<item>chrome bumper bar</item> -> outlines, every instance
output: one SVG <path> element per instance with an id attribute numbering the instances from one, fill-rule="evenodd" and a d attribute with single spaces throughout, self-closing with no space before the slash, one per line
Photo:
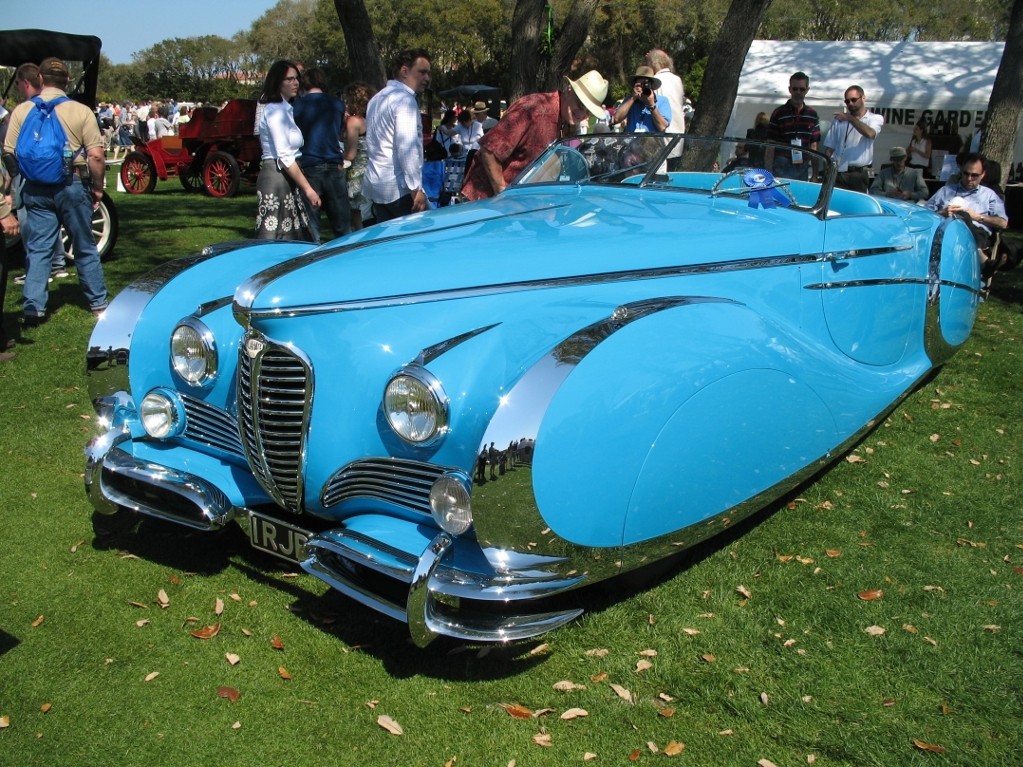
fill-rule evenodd
<path id="1" fill-rule="evenodd" d="M 403 552 L 387 549 L 359 535 L 338 528 L 313 537 L 305 543 L 306 558 L 301 564 L 305 570 L 347 596 L 393 618 L 407 623 L 412 639 L 417 646 L 424 647 L 440 635 L 481 642 L 506 642 L 530 638 L 566 624 L 581 615 L 582 609 L 512 615 L 474 609 L 464 603 L 463 599 L 497 602 L 509 605 L 520 599 L 537 599 L 565 591 L 580 584 L 584 577 L 550 579 L 526 584 L 510 579 L 487 579 L 452 570 L 444 563 L 453 551 L 454 541 L 443 531 L 432 539 L 417 561 Z M 402 605 L 383 597 L 360 577 L 361 568 L 409 585 L 406 602 Z"/>
<path id="2" fill-rule="evenodd" d="M 89 442 L 86 451 L 85 487 L 87 496 L 97 512 L 111 515 L 123 508 L 197 529 L 207 531 L 220 529 L 237 515 L 237 510 L 223 492 L 200 477 L 164 466 L 137 460 L 117 446 L 131 437 L 127 431 L 113 430 Z M 156 489 L 162 495 L 161 506 L 152 505 L 147 500 Z"/>

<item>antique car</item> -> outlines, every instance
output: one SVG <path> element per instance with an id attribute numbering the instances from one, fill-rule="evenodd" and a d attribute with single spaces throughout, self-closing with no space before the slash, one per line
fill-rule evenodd
<path id="1" fill-rule="evenodd" d="M 254 99 L 235 99 L 227 102 L 221 109 L 207 106 L 194 108 L 189 121 L 180 125 L 178 135 L 152 139 L 147 142 L 135 139 L 136 148 L 127 154 L 120 168 L 120 183 L 129 194 L 149 194 L 155 187 L 158 177 L 161 181 L 176 175 L 186 191 L 203 191 L 212 197 L 231 197 L 236 194 L 243 178 L 254 182 L 260 168 L 261 152 L 259 137 L 255 131 L 257 103 Z"/>
<path id="2" fill-rule="evenodd" d="M 976 247 L 965 225 L 916 206 L 834 188 L 835 164 L 809 152 L 820 182 L 778 180 L 763 169 L 724 166 L 738 142 L 686 135 L 680 156 L 668 158 L 681 136 L 598 134 L 554 143 L 500 195 L 378 224 L 317 247 L 295 242 L 234 242 L 165 264 L 121 292 L 94 330 L 87 355 L 89 386 L 102 431 L 87 447 L 86 485 L 97 535 L 127 535 L 142 514 L 209 531 L 238 522 L 255 548 L 294 563 L 344 594 L 402 622 L 420 647 L 442 634 L 480 642 L 521 640 L 560 626 L 581 614 L 578 588 L 657 561 L 713 535 L 792 490 L 840 456 L 968 340 L 978 307 L 980 280 Z"/>
<path id="3" fill-rule="evenodd" d="M 14 90 L 13 69 L 27 62 L 38 63 L 48 56 L 56 56 L 66 61 L 71 68 L 72 78 L 67 89 L 68 97 L 95 109 L 100 61 L 101 40 L 96 36 L 64 33 L 38 29 L 0 30 L 0 66 L 13 68 L 0 97 L 0 103 L 18 95 Z M 101 202 L 93 212 L 93 231 L 102 261 L 111 258 L 118 237 L 119 225 L 117 210 L 110 196 L 104 191 Z M 69 261 L 74 259 L 74 250 L 66 230 L 61 228 L 61 236 Z"/>

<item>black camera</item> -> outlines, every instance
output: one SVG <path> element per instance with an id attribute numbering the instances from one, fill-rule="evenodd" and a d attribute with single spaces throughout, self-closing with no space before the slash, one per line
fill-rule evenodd
<path id="1" fill-rule="evenodd" d="M 644 86 L 642 90 L 642 94 L 644 98 L 648 98 L 652 95 L 652 91 L 650 87 Z"/>

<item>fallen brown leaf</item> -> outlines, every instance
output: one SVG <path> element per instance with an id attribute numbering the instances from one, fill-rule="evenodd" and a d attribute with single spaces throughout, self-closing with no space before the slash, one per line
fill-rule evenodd
<path id="1" fill-rule="evenodd" d="M 278 668 L 278 674 L 282 680 L 291 680 L 292 676 L 285 667 L 282 666 Z"/>
<path id="2" fill-rule="evenodd" d="M 40 706 L 40 711 L 45 714 L 49 712 L 52 708 L 52 704 L 48 702 L 44 703 Z"/>
<path id="3" fill-rule="evenodd" d="M 280 637 L 276 635 L 274 635 L 271 640 L 271 647 L 276 650 L 284 650 L 284 644 Z"/>
<path id="4" fill-rule="evenodd" d="M 389 716 L 385 715 L 380 715 L 377 720 L 378 725 L 393 735 L 399 736 L 405 734 L 400 724 Z"/>
<path id="5" fill-rule="evenodd" d="M 882 598 L 884 591 L 881 589 L 874 589 L 870 590 L 866 590 L 862 591 L 857 594 L 858 599 L 865 601 L 874 601 Z"/>
<path id="6" fill-rule="evenodd" d="M 0 715 L 0 729 L 6 728 L 10 726 L 10 719 L 9 715 Z"/>
<path id="7" fill-rule="evenodd" d="M 943 753 L 947 750 L 942 746 L 928 743 L 917 739 L 913 739 L 914 746 L 921 750 L 936 753 Z"/>
<path id="8" fill-rule="evenodd" d="M 709 653 L 701 655 L 701 659 L 708 663 L 713 663 L 717 661 L 716 657 L 712 654 Z"/>
<path id="9" fill-rule="evenodd" d="M 650 649 L 646 649 L 638 652 L 637 654 L 644 657 L 656 657 L 658 653 L 656 650 Z"/>
<path id="10" fill-rule="evenodd" d="M 546 732 L 541 732 L 536 734 L 532 737 L 532 741 L 537 745 L 546 748 L 553 746 L 551 735 Z"/>
<path id="11" fill-rule="evenodd" d="M 222 615 L 225 607 L 225 604 L 223 600 L 219 598 L 215 599 L 214 613 L 218 616 Z"/>
<path id="12" fill-rule="evenodd" d="M 631 692 L 627 689 L 617 684 L 612 683 L 610 686 L 617 696 L 623 700 L 630 702 L 633 700 Z"/>
<path id="13" fill-rule="evenodd" d="M 641 659 L 641 660 L 637 662 L 635 670 L 638 673 L 651 669 L 653 665 L 650 661 L 645 659 Z"/>
<path id="14" fill-rule="evenodd" d="M 203 628 L 190 632 L 193 637 L 200 639 L 207 640 L 213 638 L 219 633 L 221 626 L 220 622 L 206 626 Z"/>
<path id="15" fill-rule="evenodd" d="M 839 558 L 842 554 L 841 550 L 837 549 L 826 549 L 826 556 L 829 558 Z"/>
<path id="16" fill-rule="evenodd" d="M 233 666 L 238 664 L 240 662 L 240 658 L 237 654 L 231 653 L 225 653 L 225 657 L 229 664 Z"/>
<path id="17" fill-rule="evenodd" d="M 642 754 L 641 750 L 637 748 L 630 752 L 629 757 L 628 757 L 631 762 L 635 762 L 639 760 Z"/>
<path id="18" fill-rule="evenodd" d="M 553 689 L 560 692 L 567 692 L 586 689 L 584 685 L 577 684 L 569 680 L 563 680 L 553 684 Z"/>
<path id="19" fill-rule="evenodd" d="M 533 711 L 530 709 L 520 704 L 499 704 L 508 714 L 514 718 L 529 719 L 533 717 Z"/>
<path id="20" fill-rule="evenodd" d="M 607 672 L 602 671 L 594 674 L 590 677 L 590 681 L 594 683 L 599 683 L 605 681 L 609 676 Z"/>
<path id="21" fill-rule="evenodd" d="M 31 624 L 31 628 L 36 628 L 40 626 L 45 621 L 44 615 L 40 614 Z"/>
<path id="22" fill-rule="evenodd" d="M 162 609 L 166 609 L 170 604 L 169 598 L 165 590 L 160 589 L 157 596 L 157 603 Z"/>
<path id="23" fill-rule="evenodd" d="M 588 716 L 588 712 L 581 708 L 570 708 L 560 715 L 560 720 L 571 720 L 576 718 Z"/>
<path id="24" fill-rule="evenodd" d="M 777 765 L 769 759 L 764 758 L 757 761 L 758 767 L 777 767 Z"/>
<path id="25" fill-rule="evenodd" d="M 880 636 L 886 633 L 886 629 L 882 627 L 876 625 L 872 625 L 863 630 L 871 636 Z"/>
<path id="26" fill-rule="evenodd" d="M 593 649 L 585 651 L 585 656 L 590 657 L 605 657 L 609 654 L 609 650 L 601 648 L 602 649 Z"/>
<path id="27" fill-rule="evenodd" d="M 663 752 L 667 756 L 675 756 L 683 752 L 686 744 L 672 740 L 666 745 Z"/>
<path id="28" fill-rule="evenodd" d="M 240 692 L 235 688 L 227 686 L 222 686 L 217 688 L 217 697 L 225 698 L 232 702 L 237 702 L 241 696 Z"/>
<path id="29" fill-rule="evenodd" d="M 675 712 L 675 708 L 663 708 L 658 711 L 658 715 L 665 718 L 670 718 L 674 716 Z"/>
<path id="30" fill-rule="evenodd" d="M 590 752 L 585 752 L 583 756 L 583 761 L 586 762 L 592 761 L 597 758 L 597 754 Z"/>
<path id="31" fill-rule="evenodd" d="M 144 679 L 145 682 L 149 682 L 153 680 L 159 676 L 160 672 L 156 671 L 147 675 Z"/>
<path id="32" fill-rule="evenodd" d="M 747 599 L 751 599 L 751 593 L 748 588 L 743 585 L 738 585 L 735 590 L 741 595 Z"/>
<path id="33" fill-rule="evenodd" d="M 142 609 L 148 609 L 148 605 L 139 601 L 129 601 L 128 604 L 134 607 Z"/>

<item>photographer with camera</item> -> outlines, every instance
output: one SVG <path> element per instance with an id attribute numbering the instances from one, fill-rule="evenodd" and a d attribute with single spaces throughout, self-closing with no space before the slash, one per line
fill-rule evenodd
<path id="1" fill-rule="evenodd" d="M 650 66 L 639 66 L 632 80 L 632 93 L 619 105 L 614 115 L 614 125 L 625 123 L 625 132 L 665 132 L 672 118 L 671 107 L 667 98 L 656 93 L 662 84 Z"/>

